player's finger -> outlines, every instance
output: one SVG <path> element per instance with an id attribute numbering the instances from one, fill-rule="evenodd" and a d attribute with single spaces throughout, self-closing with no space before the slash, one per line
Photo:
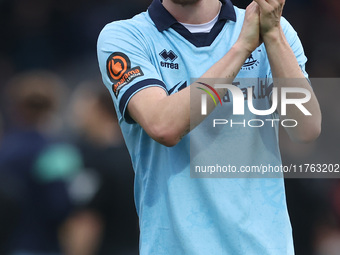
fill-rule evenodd
<path id="1" fill-rule="evenodd" d="M 272 5 L 281 5 L 285 3 L 285 0 L 264 0 L 267 2 Z"/>
<path id="2" fill-rule="evenodd" d="M 248 9 L 254 8 L 252 7 L 257 3 L 253 1 L 247 6 L 247 10 Z"/>
<path id="3" fill-rule="evenodd" d="M 270 9 L 271 5 L 265 0 L 254 0 L 254 2 L 255 2 L 259 5 L 261 9 L 266 10 Z"/>
<path id="4" fill-rule="evenodd" d="M 251 10 L 257 12 L 258 8 L 259 10 L 259 5 L 254 1 L 252 1 L 247 7 L 248 10 Z"/>
<path id="5" fill-rule="evenodd" d="M 255 4 L 254 9 L 255 7 L 255 12 L 259 14 L 260 12 L 260 6 L 255 2 L 254 1 Z"/>
<path id="6" fill-rule="evenodd" d="M 267 3 L 274 7 L 280 6 L 284 4 L 285 2 L 285 0 L 265 0 Z"/>
<path id="7" fill-rule="evenodd" d="M 271 5 L 273 5 L 277 2 L 279 1 L 277 0 L 266 0 L 264 1 Z"/>
<path id="8" fill-rule="evenodd" d="M 274 9 L 282 7 L 285 3 L 285 0 L 260 0 L 269 4 L 271 8 L 276 8 Z"/>

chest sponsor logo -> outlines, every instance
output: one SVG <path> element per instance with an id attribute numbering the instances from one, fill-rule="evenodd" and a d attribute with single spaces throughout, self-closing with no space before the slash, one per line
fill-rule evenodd
<path id="1" fill-rule="evenodd" d="M 107 60 L 107 64 L 106 65 L 108 77 L 109 77 L 111 82 L 113 83 L 112 86 L 113 91 L 116 97 L 118 96 L 120 90 L 126 85 L 132 81 L 136 78 L 144 75 L 140 67 L 139 66 L 131 68 L 131 62 L 127 55 L 121 52 L 115 52 L 111 54 Z"/>
<path id="2" fill-rule="evenodd" d="M 165 61 L 161 61 L 160 64 L 160 66 L 165 68 L 178 70 L 179 68 L 179 64 L 174 62 L 178 57 L 172 50 L 168 51 L 165 49 L 159 53 L 160 57 Z"/>

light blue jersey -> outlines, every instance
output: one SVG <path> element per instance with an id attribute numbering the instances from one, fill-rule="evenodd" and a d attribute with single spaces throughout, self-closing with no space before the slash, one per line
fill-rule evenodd
<path id="1" fill-rule="evenodd" d="M 214 144 L 210 151 L 222 149 L 226 152 L 225 156 L 236 164 L 248 164 L 258 165 L 269 162 L 274 165 L 281 164 L 277 133 L 278 127 L 261 129 L 237 129 L 228 134 L 230 128 L 219 129 L 220 135 L 226 140 L 221 144 L 207 136 L 202 141 L 194 132 L 204 132 L 204 122 L 198 129 L 187 135 L 175 146 L 170 148 L 162 145 L 150 138 L 140 125 L 134 122 L 127 113 L 127 106 L 130 100 L 137 92 L 148 87 L 157 86 L 163 89 L 170 95 L 190 85 L 192 78 L 198 78 L 227 53 L 237 40 L 243 24 L 245 11 L 234 7 L 229 0 L 223 1 L 219 19 L 209 34 L 191 34 L 168 13 L 159 0 L 154 0 L 147 12 L 142 13 L 128 20 L 114 22 L 107 25 L 100 34 L 98 41 L 98 52 L 99 64 L 104 83 L 111 93 L 125 140 L 130 153 L 135 173 L 135 201 L 140 223 L 140 255 L 211 255 L 294 254 L 292 232 L 286 205 L 283 179 L 225 178 L 190 178 L 190 146 L 204 142 Z M 264 44 L 251 54 L 241 69 L 234 84 L 243 89 L 249 86 L 254 86 L 254 104 L 260 107 L 270 107 L 268 93 L 271 85 L 263 81 L 272 75 Z M 297 34 L 286 20 L 282 18 L 282 27 L 303 71 L 307 60 Z M 248 84 L 242 84 L 242 78 L 265 78 Z M 232 101 L 226 96 L 222 99 L 227 103 Z M 210 132 L 207 126 L 206 135 Z"/>

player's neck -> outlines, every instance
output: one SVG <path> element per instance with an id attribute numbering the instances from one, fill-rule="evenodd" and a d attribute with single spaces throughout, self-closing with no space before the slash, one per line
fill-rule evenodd
<path id="1" fill-rule="evenodd" d="M 173 3 L 173 1 L 169 0 L 163 0 L 163 5 L 172 15 L 176 20 L 183 23 L 192 24 L 201 24 L 206 23 L 210 21 L 216 17 L 220 10 L 221 5 L 219 0 L 202 0 L 194 4 L 188 5 L 182 5 Z"/>

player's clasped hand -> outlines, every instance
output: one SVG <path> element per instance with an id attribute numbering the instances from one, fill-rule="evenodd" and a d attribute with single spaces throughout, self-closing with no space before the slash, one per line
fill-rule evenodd
<path id="1" fill-rule="evenodd" d="M 263 41 L 268 43 L 268 39 L 276 37 L 281 31 L 281 27 L 280 23 L 285 0 L 255 0 L 249 4 L 246 10 L 243 26 L 239 37 L 239 41 L 244 48 L 250 53 L 256 49 Z"/>
<path id="2" fill-rule="evenodd" d="M 284 5 L 285 4 L 285 0 L 254 0 L 258 5 L 260 8 L 260 31 L 262 39 L 265 40 L 267 36 L 271 34 L 272 33 L 276 34 L 275 33 L 280 31 L 280 22 Z"/>
<path id="3" fill-rule="evenodd" d="M 255 50 L 261 43 L 260 34 L 260 10 L 258 4 L 257 4 L 253 1 L 246 9 L 246 11 L 243 26 L 238 40 L 245 49 L 248 50 L 249 54 Z"/>

